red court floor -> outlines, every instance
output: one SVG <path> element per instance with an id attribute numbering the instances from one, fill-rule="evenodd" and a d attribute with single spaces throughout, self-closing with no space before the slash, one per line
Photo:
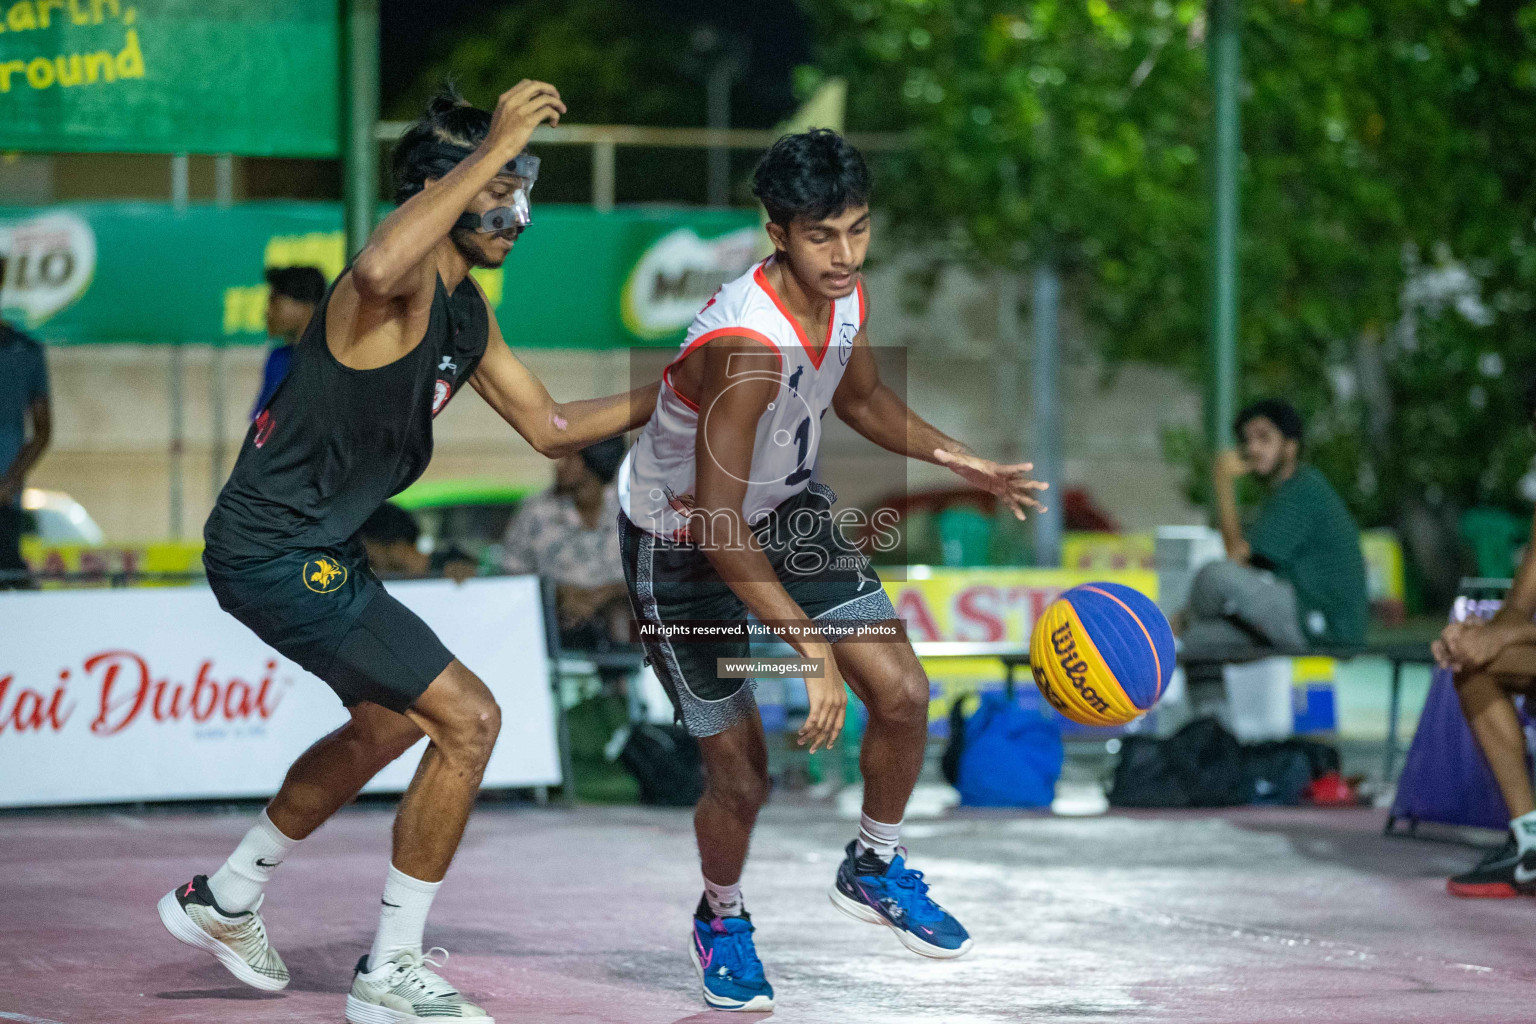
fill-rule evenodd
<path id="1" fill-rule="evenodd" d="M 1379 838 L 1380 812 L 1287 809 L 1124 815 L 1080 819 L 968 813 L 908 826 L 913 860 L 977 939 L 974 953 L 958 962 L 931 962 L 907 953 L 888 932 L 841 917 L 824 895 L 851 827 L 820 807 L 781 802 L 766 809 L 744 885 L 762 955 L 780 1000 L 773 1022 L 976 1024 L 983 1022 L 1309 1022 L 1469 1024 L 1536 1020 L 1536 900 L 1460 902 L 1443 894 L 1443 877 L 1477 856 L 1465 847 Z M 242 987 L 205 955 L 172 941 L 154 915 L 157 897 L 190 874 L 214 869 L 243 832 L 250 813 L 0 815 L 0 1021 L 74 1024 L 340 1022 L 351 966 L 369 943 L 387 858 L 389 810 L 367 806 L 346 811 L 294 854 L 269 889 L 265 919 L 294 976 L 288 991 L 272 995 Z M 688 813 L 628 808 L 567 810 L 487 806 L 477 813 L 458 861 L 437 901 L 426 939 L 453 953 L 444 974 L 504 1023 L 728 1021 L 703 1008 L 686 953 L 688 918 L 699 891 Z"/>

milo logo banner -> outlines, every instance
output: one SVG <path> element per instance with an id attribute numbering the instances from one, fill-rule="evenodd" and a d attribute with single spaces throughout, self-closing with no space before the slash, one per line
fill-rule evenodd
<path id="1" fill-rule="evenodd" d="M 681 228 L 667 233 L 650 245 L 637 260 L 625 284 L 622 297 L 622 311 L 625 327 L 635 336 L 648 340 L 672 335 L 688 327 L 693 317 L 723 283 L 737 278 L 772 249 L 765 232 L 754 225 L 725 233 L 716 239 L 705 240 L 691 228 Z"/>
<path id="2" fill-rule="evenodd" d="M 96 263 L 96 240 L 94 231 L 86 220 L 74 213 L 59 211 L 8 223 L 0 222 L 0 308 L 7 317 L 30 327 L 43 323 L 84 295 L 94 275 Z"/>
<path id="3" fill-rule="evenodd" d="M 339 5 L 325 0 L 0 0 L 0 150 L 231 153 L 235 154 L 330 157 L 339 154 Z"/>

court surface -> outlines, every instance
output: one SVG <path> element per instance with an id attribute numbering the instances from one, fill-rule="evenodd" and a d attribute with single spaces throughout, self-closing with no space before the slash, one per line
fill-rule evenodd
<path id="1" fill-rule="evenodd" d="M 907 828 L 914 861 L 976 938 L 976 950 L 960 962 L 930 962 L 907 952 L 884 930 L 842 917 L 824 894 L 852 828 L 825 808 L 782 800 L 766 808 L 744 884 L 762 955 L 780 999 L 774 1022 L 1166 1022 L 1503 1022 L 1532 1020 L 1536 976 L 1536 900 L 1458 901 L 1444 895 L 1443 876 L 1468 865 L 1476 852 L 1454 845 L 1380 838 L 1381 811 L 1247 808 L 1228 812 L 1119 814 L 1079 820 L 967 811 Z M 372 805 L 345 811 L 296 852 L 268 890 L 265 920 L 294 977 L 286 993 L 261 993 L 236 983 L 210 957 L 174 942 L 158 924 L 154 903 L 170 886 L 218 866 L 255 812 L 48 813 L 0 815 L 0 1020 L 70 1024 L 340 1022 L 352 964 L 368 949 L 387 860 L 390 809 Z M 729 1021 L 703 1007 L 686 953 L 688 918 L 699 892 L 688 812 L 625 808 L 564 810 L 493 804 L 479 809 L 428 925 L 427 942 L 452 951 L 445 975 L 504 1023 Z"/>

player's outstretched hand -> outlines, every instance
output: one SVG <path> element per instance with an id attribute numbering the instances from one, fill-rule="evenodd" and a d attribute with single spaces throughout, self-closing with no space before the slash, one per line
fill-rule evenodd
<path id="1" fill-rule="evenodd" d="M 1049 483 L 1030 479 L 1027 475 L 1033 468 L 1033 463 L 1001 464 L 969 454 L 948 452 L 937 448 L 934 453 L 936 462 L 945 466 L 972 485 L 996 495 L 1004 500 L 1019 520 L 1026 519 L 1025 508 L 1030 508 L 1043 513 L 1047 509 L 1035 496 L 1037 492 L 1048 489 Z"/>
<path id="2" fill-rule="evenodd" d="M 567 111 L 556 87 L 547 83 L 525 79 L 501 95 L 493 112 L 491 123 L 483 146 L 509 160 L 524 150 L 536 125 L 546 122 L 558 126 L 560 116 Z"/>
<path id="3" fill-rule="evenodd" d="M 828 644 L 818 656 L 824 659 L 824 671 L 822 677 L 806 679 L 809 701 L 809 712 L 798 734 L 798 745 L 809 746 L 809 752 L 832 747 L 842 730 L 845 718 L 847 698 L 844 681 L 832 655 L 831 648 Z"/>

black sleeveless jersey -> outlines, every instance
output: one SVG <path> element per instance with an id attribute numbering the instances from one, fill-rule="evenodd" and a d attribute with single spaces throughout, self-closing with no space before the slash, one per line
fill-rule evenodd
<path id="1" fill-rule="evenodd" d="M 450 295 L 439 276 L 424 337 L 414 349 L 391 364 L 369 370 L 348 369 L 333 356 L 326 342 L 326 313 L 335 285 L 327 292 L 295 350 L 287 376 L 248 431 L 232 474 L 219 496 L 204 530 L 208 558 L 228 566 L 299 550 L 336 548 L 345 544 L 382 503 L 414 482 L 426 469 L 433 451 L 432 421 L 475 370 L 486 349 L 489 324 L 485 301 L 467 276 Z"/>

